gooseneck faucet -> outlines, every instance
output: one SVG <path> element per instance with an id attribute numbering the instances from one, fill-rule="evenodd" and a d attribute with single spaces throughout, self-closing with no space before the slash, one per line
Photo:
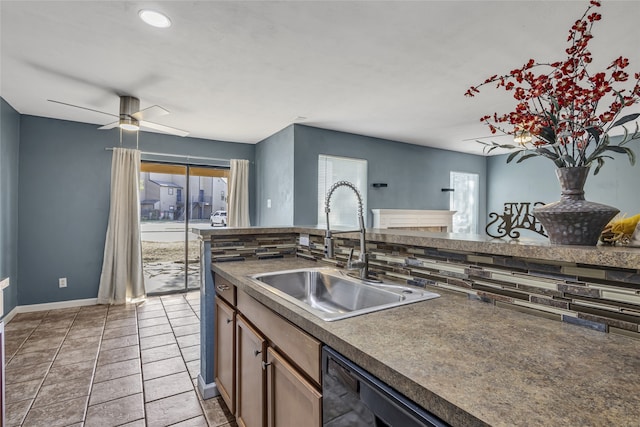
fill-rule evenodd
<path id="1" fill-rule="evenodd" d="M 332 195 L 337 188 L 344 186 L 352 189 L 355 193 L 357 198 L 358 206 L 357 215 L 358 213 L 360 240 L 360 253 L 357 261 L 352 261 L 353 249 L 351 250 L 347 265 L 347 269 L 359 269 L 359 278 L 365 280 L 368 278 L 368 255 L 366 252 L 366 233 L 363 212 L 363 204 L 361 194 L 353 183 L 346 181 L 338 181 L 331 186 L 328 191 L 325 200 L 325 208 L 327 229 L 325 235 L 325 256 L 328 258 L 334 258 L 334 251 L 332 233 L 329 220 L 330 208 L 330 200 Z M 338 233 L 344 233 L 350 231 L 341 231 Z"/>

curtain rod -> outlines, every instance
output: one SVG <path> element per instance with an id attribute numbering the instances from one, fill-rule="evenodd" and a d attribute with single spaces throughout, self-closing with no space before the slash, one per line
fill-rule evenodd
<path id="1" fill-rule="evenodd" d="M 219 161 L 228 163 L 231 161 L 228 159 L 214 158 L 198 156 L 193 156 L 174 154 L 151 152 L 141 151 L 141 154 L 159 156 L 171 157 L 188 159 L 201 160 Z M 108 147 L 104 149 L 107 151 L 113 151 L 115 147 Z"/>

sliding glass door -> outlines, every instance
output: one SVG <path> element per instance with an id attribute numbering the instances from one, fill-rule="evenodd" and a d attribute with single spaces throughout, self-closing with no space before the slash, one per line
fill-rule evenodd
<path id="1" fill-rule="evenodd" d="M 140 185 L 140 195 L 141 233 L 144 275 L 147 294 L 166 294 L 199 288 L 199 244 L 196 235 L 188 231 L 193 224 L 209 224 L 213 215 L 217 212 L 226 212 L 226 203 L 228 170 L 215 168 L 175 164 L 145 162 L 141 163 Z"/>

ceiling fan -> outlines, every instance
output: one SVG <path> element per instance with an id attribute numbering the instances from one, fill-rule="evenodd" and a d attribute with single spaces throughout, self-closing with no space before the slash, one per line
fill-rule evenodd
<path id="1" fill-rule="evenodd" d="M 147 121 L 149 119 L 169 114 L 168 110 L 156 105 L 140 110 L 140 100 L 132 96 L 120 96 L 120 106 L 119 115 L 109 113 L 89 108 L 49 99 L 48 101 L 64 105 L 104 114 L 117 118 L 118 120 L 100 127 L 97 129 L 104 130 L 119 127 L 124 130 L 133 131 L 137 131 L 144 128 L 182 137 L 187 136 L 189 132 L 179 129 Z"/>

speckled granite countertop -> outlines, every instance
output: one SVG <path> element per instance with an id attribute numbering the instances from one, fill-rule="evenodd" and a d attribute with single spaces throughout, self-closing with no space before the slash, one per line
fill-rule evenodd
<path id="1" fill-rule="evenodd" d="M 213 270 L 259 301 L 378 377 L 454 426 L 625 426 L 640 427 L 640 341 L 612 334 L 607 334 L 494 306 L 440 289 L 429 289 L 441 294 L 440 298 L 334 322 L 323 322 L 307 312 L 252 283 L 245 276 L 262 272 L 317 266 L 319 264 L 301 259 L 216 263 Z"/>
<path id="2" fill-rule="evenodd" d="M 552 245 L 546 240 L 527 239 L 513 240 L 495 239 L 481 235 L 456 234 L 452 233 L 434 233 L 417 231 L 393 229 L 367 229 L 367 240 L 406 245 L 429 247 L 447 250 L 480 253 L 546 260 L 560 260 L 573 263 L 632 269 L 640 269 L 640 248 L 601 246 L 574 246 Z M 320 235 L 324 235 L 324 229 L 316 227 L 284 227 L 214 228 L 206 225 L 191 228 L 192 232 L 203 237 L 250 234 L 287 233 L 298 233 Z M 357 239 L 360 235 L 355 232 L 340 235 L 347 237 Z"/>

